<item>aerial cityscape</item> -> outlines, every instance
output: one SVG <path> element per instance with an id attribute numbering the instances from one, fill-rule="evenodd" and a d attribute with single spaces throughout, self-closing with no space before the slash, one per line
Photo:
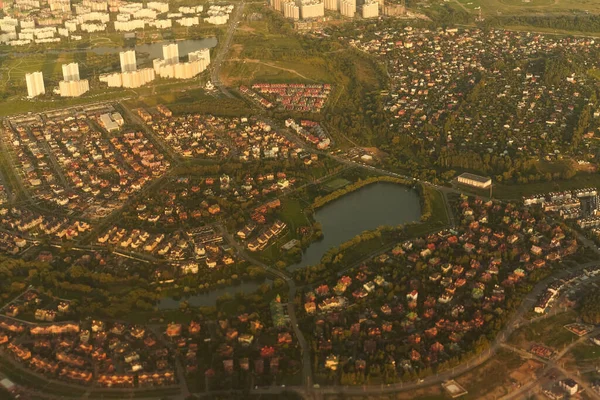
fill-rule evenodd
<path id="1" fill-rule="evenodd" d="M 166 0 L 3 0 L 0 7 L 0 399 L 116 399 L 292 399 L 296 400 L 387 399 L 600 399 L 600 0 Z"/>

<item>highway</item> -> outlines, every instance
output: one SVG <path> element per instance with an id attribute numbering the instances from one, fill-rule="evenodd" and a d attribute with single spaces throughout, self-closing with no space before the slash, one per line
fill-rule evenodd
<path id="1" fill-rule="evenodd" d="M 244 1 L 242 1 L 236 5 L 233 15 L 233 18 L 230 18 L 230 23 L 224 38 L 219 47 L 217 54 L 211 62 L 211 67 L 210 74 L 213 85 L 221 91 L 227 97 L 233 98 L 234 96 L 225 85 L 221 82 L 219 72 L 220 74 L 220 69 L 231 46 L 234 34 L 244 10 L 245 5 Z"/>

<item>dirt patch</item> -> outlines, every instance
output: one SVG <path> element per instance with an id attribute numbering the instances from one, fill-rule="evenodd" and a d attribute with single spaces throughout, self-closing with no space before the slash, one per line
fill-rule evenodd
<path id="1" fill-rule="evenodd" d="M 244 25 L 237 28 L 240 31 L 252 33 L 256 32 L 256 29 L 247 25 Z"/>
<path id="2" fill-rule="evenodd" d="M 232 44 L 230 47 L 230 54 L 231 54 L 229 58 L 234 59 L 238 59 L 241 54 L 244 48 L 242 44 Z"/>
<path id="3" fill-rule="evenodd" d="M 533 360 L 529 360 L 526 362 L 517 369 L 511 372 L 509 376 L 517 385 L 522 386 L 528 383 L 535 378 L 537 371 L 543 367 L 543 364 L 537 361 Z"/>

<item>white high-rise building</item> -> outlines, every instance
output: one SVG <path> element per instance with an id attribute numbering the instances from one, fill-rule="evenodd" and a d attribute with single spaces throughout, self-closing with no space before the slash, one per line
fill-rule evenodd
<path id="1" fill-rule="evenodd" d="M 326 10 L 330 10 L 339 11 L 339 0 L 324 0 L 324 7 Z"/>
<path id="2" fill-rule="evenodd" d="M 63 97 L 77 97 L 89 91 L 89 83 L 87 79 L 81 80 L 80 78 L 79 67 L 77 63 L 62 64 L 63 80 L 59 82 L 59 94 Z"/>
<path id="3" fill-rule="evenodd" d="M 163 48 L 163 59 L 166 64 L 175 64 L 179 62 L 179 56 L 178 45 L 174 43 L 172 44 L 164 45 Z"/>
<path id="4" fill-rule="evenodd" d="M 299 2 L 300 12 L 300 16 L 302 19 L 306 19 L 322 17 L 324 16 L 324 3 L 321 1 L 314 1 L 310 0 L 308 1 L 304 0 Z"/>
<path id="5" fill-rule="evenodd" d="M 80 80 L 79 69 L 79 68 L 77 63 L 72 63 L 68 64 L 63 64 L 62 67 L 63 76 L 63 80 L 68 82 L 71 81 L 76 81 Z"/>
<path id="6" fill-rule="evenodd" d="M 373 0 L 368 0 L 370 1 L 365 2 L 362 7 L 362 17 L 365 18 L 375 18 L 379 16 L 379 4 L 378 2 Z"/>
<path id="7" fill-rule="evenodd" d="M 131 51 L 120 52 L 120 60 L 121 72 L 127 72 L 134 71 L 137 69 L 136 60 L 136 55 L 134 50 L 129 50 Z"/>
<path id="8" fill-rule="evenodd" d="M 289 18 L 293 18 L 291 19 L 298 20 L 300 17 L 300 8 L 293 2 L 286 2 L 288 3 L 284 3 L 283 8 L 284 17 Z"/>
<path id="9" fill-rule="evenodd" d="M 340 5 L 340 13 L 344 16 L 352 18 L 355 16 L 356 10 L 356 1 L 354 0 L 341 0 Z"/>
<path id="10" fill-rule="evenodd" d="M 39 72 L 35 72 L 26 74 L 26 80 L 28 95 L 29 99 L 45 93 L 45 89 L 42 72 L 38 71 Z"/>
<path id="11" fill-rule="evenodd" d="M 210 49 L 206 48 L 193 52 L 189 52 L 188 57 L 190 62 L 199 60 L 200 59 L 205 59 L 207 66 L 210 62 Z"/>
<path id="12" fill-rule="evenodd" d="M 89 89 L 89 83 L 87 79 L 83 80 L 66 81 L 64 80 L 59 82 L 59 92 L 62 97 L 78 97 L 90 90 Z"/>

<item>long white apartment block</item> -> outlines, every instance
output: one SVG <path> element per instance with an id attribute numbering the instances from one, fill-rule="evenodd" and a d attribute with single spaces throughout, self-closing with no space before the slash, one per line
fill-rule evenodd
<path id="1" fill-rule="evenodd" d="M 172 44 L 171 47 L 163 46 L 163 53 L 166 59 L 156 59 L 153 61 L 153 65 L 155 73 L 162 78 L 181 79 L 190 79 L 196 76 L 205 70 L 210 63 L 210 53 L 208 49 L 204 49 L 188 53 L 188 62 L 178 62 L 178 49 L 177 44 Z M 177 56 L 177 61 L 174 61 L 175 53 Z"/>

